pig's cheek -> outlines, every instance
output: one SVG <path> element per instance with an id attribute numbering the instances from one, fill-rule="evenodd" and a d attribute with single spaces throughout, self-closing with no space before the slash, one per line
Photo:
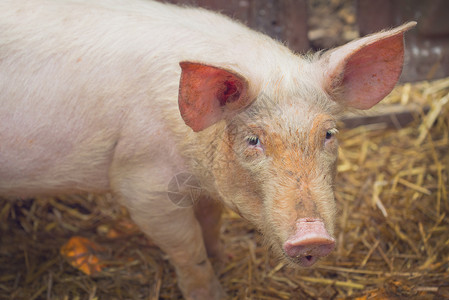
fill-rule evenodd
<path id="1" fill-rule="evenodd" d="M 327 141 L 325 141 L 324 146 L 324 150 L 327 152 L 335 154 L 338 152 L 338 141 L 334 136 L 333 138 Z"/>
<path id="2" fill-rule="evenodd" d="M 241 147 L 243 148 L 233 150 L 235 155 L 232 155 L 233 162 L 226 170 L 228 174 L 224 192 L 226 193 L 228 205 L 236 212 L 246 219 L 255 223 L 259 225 L 260 221 L 256 217 L 261 215 L 262 203 L 262 198 L 260 188 L 263 182 L 264 175 L 263 174 L 263 163 L 264 157 L 262 152 L 257 149 L 251 149 Z"/>
<path id="3" fill-rule="evenodd" d="M 335 164 L 337 163 L 338 155 L 338 143 L 336 139 L 329 141 L 325 146 L 321 156 L 321 160 L 323 160 L 324 164 L 332 169 Z"/>
<path id="4" fill-rule="evenodd" d="M 261 147 L 257 147 L 247 146 L 242 152 L 241 158 L 247 162 L 250 163 L 256 162 L 254 161 L 259 160 L 264 157 L 264 151 Z"/>

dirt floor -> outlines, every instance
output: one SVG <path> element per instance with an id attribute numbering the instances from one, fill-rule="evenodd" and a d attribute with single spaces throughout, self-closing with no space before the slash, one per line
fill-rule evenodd
<path id="1" fill-rule="evenodd" d="M 226 256 L 223 261 L 214 263 L 221 282 L 232 299 L 449 299 L 449 102 L 449 78 L 431 82 L 399 85 L 386 101 L 387 118 L 383 122 L 345 129 L 343 123 L 339 134 L 340 146 L 336 192 L 338 210 L 336 251 L 312 269 L 293 269 L 272 256 L 262 244 L 262 237 L 252 226 L 230 211 L 225 214 L 222 230 Z M 111 196 L 81 195 L 76 196 L 28 199 L 10 201 L 0 198 L 0 300 L 73 299 L 180 299 L 175 274 L 165 255 L 133 226 L 123 208 L 116 205 Z M 351 16 L 351 1 L 330 1 L 328 7 L 314 8 L 326 11 L 334 4 L 337 11 L 348 10 L 332 16 L 341 20 L 340 27 L 327 26 L 337 32 L 332 34 L 311 25 L 314 47 L 322 48 L 354 38 L 357 34 Z M 69 241 L 84 241 L 73 237 L 86 237 L 88 260 L 84 268 L 71 266 Z M 388 113 L 390 108 L 399 104 L 412 120 L 409 124 L 401 125 L 396 116 Z M 329 41 L 329 36 L 338 36 L 337 41 Z M 319 18 L 311 22 L 319 23 Z"/>

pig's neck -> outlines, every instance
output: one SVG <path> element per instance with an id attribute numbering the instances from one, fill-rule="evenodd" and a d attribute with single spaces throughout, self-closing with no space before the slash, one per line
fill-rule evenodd
<path id="1" fill-rule="evenodd" d="M 214 173 L 218 165 L 217 160 L 221 159 L 220 152 L 220 145 L 222 141 L 225 124 L 223 121 L 218 123 L 200 132 L 195 133 L 188 128 L 190 132 L 183 132 L 181 138 L 182 141 L 181 146 L 182 150 L 181 151 L 187 167 L 189 168 L 189 172 L 193 173 L 200 181 L 204 189 L 208 191 L 211 196 L 215 197 L 219 197 L 219 193 L 216 184 Z"/>

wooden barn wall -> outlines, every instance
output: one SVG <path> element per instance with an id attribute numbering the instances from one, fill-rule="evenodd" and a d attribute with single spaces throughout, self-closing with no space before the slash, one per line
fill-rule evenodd
<path id="1" fill-rule="evenodd" d="M 275 0 L 183 0 L 169 0 L 164 2 L 168 2 L 183 5 L 197 6 L 220 12 L 233 18 L 239 20 L 252 28 L 262 32 L 280 41 L 285 43 L 292 49 L 299 52 L 306 52 L 309 48 L 309 43 L 307 37 L 307 26 L 306 17 L 307 4 L 306 0 L 285 0 L 281 1 Z"/>

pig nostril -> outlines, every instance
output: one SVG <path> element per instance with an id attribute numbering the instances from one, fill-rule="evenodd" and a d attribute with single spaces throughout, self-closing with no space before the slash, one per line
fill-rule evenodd
<path id="1" fill-rule="evenodd" d="M 313 256 L 309 255 L 305 257 L 308 261 L 311 261 L 313 258 Z"/>

